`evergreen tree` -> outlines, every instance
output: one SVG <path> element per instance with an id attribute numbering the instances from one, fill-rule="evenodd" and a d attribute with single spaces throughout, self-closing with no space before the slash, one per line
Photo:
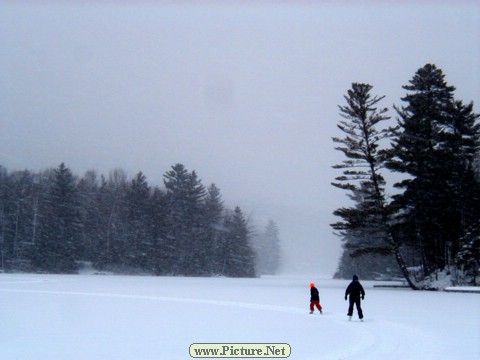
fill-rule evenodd
<path id="1" fill-rule="evenodd" d="M 227 213 L 224 222 L 225 231 L 223 241 L 223 269 L 222 274 L 231 277 L 255 277 L 255 257 L 254 252 L 249 241 L 249 233 L 246 220 L 240 208 L 236 207 L 233 213 Z"/>
<path id="2" fill-rule="evenodd" d="M 44 206 L 42 213 L 42 230 L 37 249 L 36 265 L 42 269 L 52 272 L 71 272 L 76 270 L 77 266 L 76 262 L 82 250 L 80 247 L 81 243 L 81 236 L 80 238 L 81 227 L 78 197 L 75 180 L 70 170 L 62 163 L 58 168 L 54 170 L 50 188 Z"/>
<path id="3" fill-rule="evenodd" d="M 207 255 L 204 258 L 209 261 L 206 265 L 209 274 L 213 275 L 221 273 L 222 263 L 221 234 L 223 230 L 222 225 L 222 221 L 224 210 L 223 201 L 219 189 L 215 184 L 211 184 L 208 188 L 205 200 L 205 215 L 206 239 L 204 248 Z"/>
<path id="4" fill-rule="evenodd" d="M 94 248 L 94 265 L 100 269 L 104 269 L 114 266 L 122 265 L 124 261 L 125 244 L 127 240 L 128 235 L 126 223 L 126 200 L 127 176 L 124 170 L 118 168 L 110 172 L 108 181 L 102 176 L 97 199 L 98 207 L 98 220 L 100 228 Z"/>
<path id="5" fill-rule="evenodd" d="M 99 214 L 100 210 L 98 200 L 99 186 L 96 171 L 87 171 L 78 183 L 77 189 L 78 191 L 79 204 L 82 227 L 82 247 L 85 251 L 80 256 L 82 260 L 93 261 L 96 253 L 96 245 L 99 241 L 99 235 L 102 229 Z"/>
<path id="6" fill-rule="evenodd" d="M 333 137 L 333 141 L 343 145 L 335 148 L 345 154 L 346 158 L 341 164 L 332 166 L 337 169 L 343 169 L 343 175 L 336 178 L 337 182 L 331 184 L 335 186 L 351 192 L 350 198 L 357 203 L 354 207 L 337 209 L 334 214 L 344 220 L 331 225 L 334 229 L 341 230 L 345 240 L 362 238 L 362 241 L 357 251 L 351 255 L 359 256 L 367 253 L 388 254 L 394 254 L 400 269 L 413 290 L 417 288 L 411 279 L 400 251 L 400 246 L 391 229 L 390 218 L 385 197 L 385 181 L 379 170 L 384 166 L 386 158 L 383 152 L 379 150 L 380 142 L 390 136 L 389 129 L 379 129 L 380 123 L 390 118 L 386 115 L 388 109 L 377 109 L 377 105 L 384 97 L 372 97 L 370 93 L 373 86 L 366 84 L 354 83 L 345 98 L 347 106 L 339 106 L 341 116 L 346 120 L 340 120 L 338 128 L 347 135 L 343 138 Z"/>
<path id="7" fill-rule="evenodd" d="M 132 181 L 126 192 L 126 201 L 128 232 L 128 239 L 125 245 L 124 263 L 128 266 L 143 269 L 147 269 L 148 253 L 153 249 L 153 239 L 151 234 L 152 226 L 151 215 L 150 210 L 151 206 L 150 195 L 150 188 L 143 173 L 140 171 Z"/>
<path id="8" fill-rule="evenodd" d="M 203 218 L 205 189 L 197 177 L 195 171 L 189 173 L 185 167 L 181 164 L 176 164 L 164 176 L 164 183 L 167 190 L 167 202 L 169 211 L 167 215 L 167 227 L 169 244 L 169 248 L 174 250 L 170 257 L 171 267 L 171 271 L 175 274 L 194 275 L 198 275 L 205 271 L 203 264 L 205 263 L 203 247 L 204 233 Z"/>
<path id="9" fill-rule="evenodd" d="M 403 229 L 403 236 L 416 244 L 422 255 L 423 268 L 426 275 L 445 267 L 458 250 L 459 240 L 468 224 L 479 218 L 479 185 L 474 176 L 473 159 L 478 143 L 479 129 L 475 123 L 478 118 L 472 111 L 473 105 L 465 106 L 460 102 L 455 102 L 453 94 L 455 88 L 445 82 L 443 72 L 432 64 L 427 64 L 416 72 L 409 85 L 402 87 L 409 92 L 402 100 L 407 104 L 396 110 L 399 115 L 398 124 L 393 141 L 388 167 L 394 171 L 406 174 L 407 178 L 395 184 L 403 193 L 395 195 L 393 205 L 397 211 L 399 223 Z"/>
<path id="10" fill-rule="evenodd" d="M 456 216 L 458 220 L 458 224 L 457 228 L 450 228 L 451 231 L 449 235 L 450 239 L 456 239 L 452 243 L 454 253 L 458 252 L 458 239 L 462 237 L 470 226 L 475 223 L 480 217 L 480 179 L 476 177 L 476 170 L 475 168 L 476 156 L 480 148 L 480 123 L 476 122 L 480 118 L 480 114 L 473 113 L 473 102 L 468 105 L 464 105 L 462 101 L 455 101 L 446 118 L 447 122 L 441 126 L 439 150 L 443 159 L 443 163 L 448 165 L 448 171 L 444 171 L 447 179 L 448 191 L 451 195 L 452 209 L 451 216 Z"/>
<path id="11" fill-rule="evenodd" d="M 273 220 L 269 220 L 263 232 L 255 238 L 255 247 L 257 263 L 257 274 L 266 274 L 271 275 L 276 274 L 280 266 L 280 260 L 281 256 L 280 251 L 280 246 L 279 229 L 277 225 Z"/>
<path id="12" fill-rule="evenodd" d="M 31 261 L 34 257 L 35 253 L 35 249 L 34 245 L 37 243 L 39 224 L 39 211 L 41 203 L 46 191 L 45 181 L 42 180 L 43 176 L 39 174 L 34 174 L 28 171 L 16 171 L 9 174 L 4 168 L 0 166 L 0 237 L 1 267 L 6 270 L 32 271 Z"/>
<path id="13" fill-rule="evenodd" d="M 63 163 L 58 168 L 35 174 L 25 171 L 10 174 L 0 165 L 0 239 L 1 269 L 37 270 L 62 273 L 75 272 L 79 260 L 92 261 L 95 268 L 120 272 L 145 271 L 158 274 L 252 276 L 252 255 L 246 223 L 239 208 L 226 217 L 219 189 L 212 183 L 206 192 L 195 172 L 190 173 L 179 163 L 164 175 L 165 191 L 150 187 L 141 171 L 129 181 L 125 172 L 119 168 L 109 173 L 108 181 L 103 175 L 98 179 L 95 171 L 89 171 L 78 181 Z M 246 268 L 239 269 L 241 262 Z"/>
<path id="14" fill-rule="evenodd" d="M 472 224 L 467 230 L 465 235 L 460 239 L 460 249 L 456 256 L 455 263 L 463 272 L 460 277 L 463 283 L 464 280 L 468 285 L 479 286 L 478 278 L 480 275 L 480 219 L 477 222 Z"/>
<path id="15" fill-rule="evenodd" d="M 343 229 L 340 233 L 343 239 L 343 252 L 339 262 L 338 269 L 334 276 L 336 278 L 349 278 L 355 273 L 365 279 L 372 279 L 384 277 L 392 277 L 403 276 L 396 263 L 392 248 L 388 243 L 388 226 L 384 226 L 379 218 L 373 218 L 366 214 L 369 212 L 368 207 L 373 205 L 366 201 L 363 195 L 368 194 L 367 183 L 362 183 L 359 190 L 353 190 L 350 196 L 355 203 L 353 208 L 338 210 L 348 219 L 348 223 L 339 223 L 332 225 L 338 229 Z"/>
<path id="16" fill-rule="evenodd" d="M 152 223 L 151 235 L 152 239 L 152 247 L 148 254 L 148 265 L 147 269 L 153 273 L 158 275 L 163 274 L 167 274 L 169 270 L 168 261 L 168 256 L 169 252 L 167 238 L 167 224 L 166 220 L 168 208 L 167 207 L 167 203 L 166 194 L 156 186 L 152 191 L 151 200 L 150 216 Z"/>
<path id="17" fill-rule="evenodd" d="M 24 171 L 17 171 L 7 175 L 3 178 L 1 194 L 1 210 L 0 215 L 3 219 L 2 224 L 2 237 L 4 266 L 6 261 L 10 264 L 16 263 L 24 254 L 23 252 L 28 249 L 33 237 L 33 220 L 35 208 L 34 189 L 34 177 L 28 170 Z"/>
<path id="18" fill-rule="evenodd" d="M 126 260 L 127 248 L 130 237 L 130 228 L 128 222 L 128 215 L 129 213 L 127 196 L 128 188 L 128 177 L 125 171 L 121 169 L 116 169 L 109 174 L 108 186 L 109 188 L 109 201 L 108 205 L 111 212 L 108 224 L 109 225 L 108 230 L 110 233 L 110 248 L 112 263 L 112 265 L 122 268 L 129 262 Z"/>

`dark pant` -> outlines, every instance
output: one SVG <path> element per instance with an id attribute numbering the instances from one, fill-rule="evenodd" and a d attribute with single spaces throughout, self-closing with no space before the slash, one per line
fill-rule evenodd
<path id="1" fill-rule="evenodd" d="M 354 298 L 350 297 L 349 300 L 348 316 L 352 316 L 353 314 L 353 309 L 355 304 L 357 309 L 357 310 L 359 318 L 362 319 L 363 317 L 363 313 L 361 307 L 361 299 L 359 298 Z"/>

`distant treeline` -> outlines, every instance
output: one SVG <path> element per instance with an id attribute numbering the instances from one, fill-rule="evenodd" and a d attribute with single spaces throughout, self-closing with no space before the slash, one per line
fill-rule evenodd
<path id="1" fill-rule="evenodd" d="M 77 271 L 79 261 L 91 261 L 96 269 L 129 272 L 143 272 L 162 275 L 254 277 L 258 267 L 261 272 L 274 272 L 278 266 L 278 232 L 273 239 L 268 235 L 270 223 L 265 233 L 254 235 L 250 230 L 242 210 L 238 207 L 232 210 L 225 208 L 219 189 L 213 183 L 205 189 L 194 170 L 190 172 L 181 164 L 174 165 L 164 176 L 164 187 L 150 187 L 142 171 L 130 180 L 122 169 L 116 169 L 106 178 L 91 170 L 79 179 L 62 163 L 57 168 L 35 173 L 26 170 L 11 172 L 0 166 L 0 233 L 1 269 L 8 271 L 40 271 L 58 273 L 72 273 Z M 274 264 L 274 267 L 257 266 L 256 263 Z"/>

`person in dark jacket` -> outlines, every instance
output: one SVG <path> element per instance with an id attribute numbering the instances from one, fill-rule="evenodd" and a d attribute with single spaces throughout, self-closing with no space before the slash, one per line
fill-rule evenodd
<path id="1" fill-rule="evenodd" d="M 314 283 L 310 283 L 310 295 L 311 293 L 310 302 L 310 314 L 313 314 L 314 310 L 314 306 L 315 307 L 320 311 L 318 312 L 322 313 L 322 307 L 320 303 L 319 292 Z"/>
<path id="2" fill-rule="evenodd" d="M 363 287 L 360 282 L 357 275 L 353 275 L 353 279 L 346 289 L 345 294 L 345 301 L 349 295 L 349 302 L 348 315 L 350 321 L 353 314 L 353 310 L 355 304 L 357 309 L 359 319 L 363 321 L 363 312 L 361 306 L 361 300 L 363 300 L 365 296 L 365 292 Z"/>

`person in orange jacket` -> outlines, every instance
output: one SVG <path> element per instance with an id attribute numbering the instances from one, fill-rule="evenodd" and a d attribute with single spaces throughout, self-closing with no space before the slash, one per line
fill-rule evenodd
<path id="1" fill-rule="evenodd" d="M 310 295 L 311 293 L 310 302 L 310 314 L 313 314 L 314 310 L 314 307 L 316 307 L 322 315 L 322 307 L 320 303 L 320 301 L 319 292 L 314 283 L 310 283 Z"/>

